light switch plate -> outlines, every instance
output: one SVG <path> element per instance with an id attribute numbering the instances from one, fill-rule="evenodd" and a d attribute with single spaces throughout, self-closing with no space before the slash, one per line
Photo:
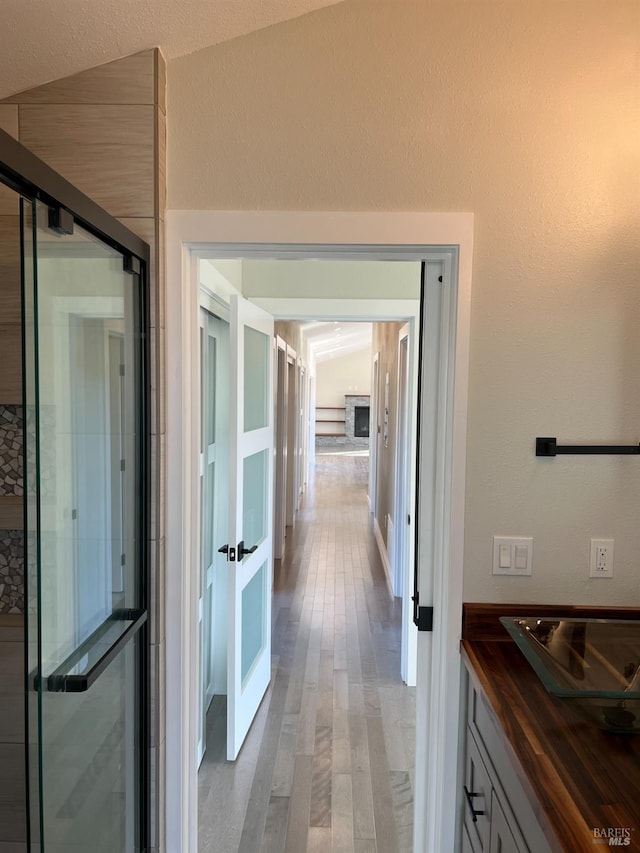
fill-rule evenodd
<path id="1" fill-rule="evenodd" d="M 501 537 L 493 536 L 493 575 L 528 576 L 532 574 L 533 539 L 529 537 Z M 509 560 L 505 560 L 505 552 L 508 548 Z M 504 564 L 508 562 L 508 567 Z"/>

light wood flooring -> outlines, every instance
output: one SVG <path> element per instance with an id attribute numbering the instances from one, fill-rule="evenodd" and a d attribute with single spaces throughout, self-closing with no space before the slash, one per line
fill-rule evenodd
<path id="1" fill-rule="evenodd" d="M 400 680 L 400 603 L 390 594 L 371 527 L 367 501 L 368 457 L 360 455 L 318 455 L 314 480 L 308 487 L 293 531 L 289 531 L 286 557 L 274 567 L 272 681 L 236 763 L 225 761 L 225 697 L 215 697 L 207 717 L 207 749 L 199 774 L 199 853 L 293 853 L 339 851 L 358 853 L 409 853 L 412 849 L 413 805 L 413 766 L 415 747 L 415 692 Z"/>

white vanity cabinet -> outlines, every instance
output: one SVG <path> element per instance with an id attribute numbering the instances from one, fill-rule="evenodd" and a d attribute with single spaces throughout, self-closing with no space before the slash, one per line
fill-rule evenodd
<path id="1" fill-rule="evenodd" d="M 461 839 L 461 853 L 553 853 L 520 781 L 523 771 L 508 754 L 501 735 L 487 705 L 486 699 L 465 670 L 468 688 L 467 722 L 465 730 L 465 769 L 462 795 L 464 811 Z"/>

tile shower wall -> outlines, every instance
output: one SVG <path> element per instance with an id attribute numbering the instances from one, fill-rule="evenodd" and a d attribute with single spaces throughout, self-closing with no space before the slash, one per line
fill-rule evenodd
<path id="1" fill-rule="evenodd" d="M 0 530 L 0 614 L 22 614 L 24 610 L 24 542 L 22 530 Z"/>
<path id="2" fill-rule="evenodd" d="M 23 496 L 23 465 L 22 461 L 23 439 L 22 407 L 14 405 L 0 405 L 0 496 L 19 498 Z M 24 612 L 24 546 L 23 531 L 14 529 L 0 529 L 0 614 L 20 614 Z"/>
<path id="3" fill-rule="evenodd" d="M 14 405 L 0 405 L 0 495 L 7 496 L 23 496 L 22 450 L 22 407 Z"/>

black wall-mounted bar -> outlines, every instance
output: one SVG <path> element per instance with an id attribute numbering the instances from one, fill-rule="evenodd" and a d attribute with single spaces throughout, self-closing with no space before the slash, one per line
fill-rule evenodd
<path id="1" fill-rule="evenodd" d="M 543 457 L 554 457 L 557 455 L 640 455 L 640 444 L 628 446 L 590 445 L 564 445 L 558 446 L 556 437 L 536 437 L 536 456 Z"/>

